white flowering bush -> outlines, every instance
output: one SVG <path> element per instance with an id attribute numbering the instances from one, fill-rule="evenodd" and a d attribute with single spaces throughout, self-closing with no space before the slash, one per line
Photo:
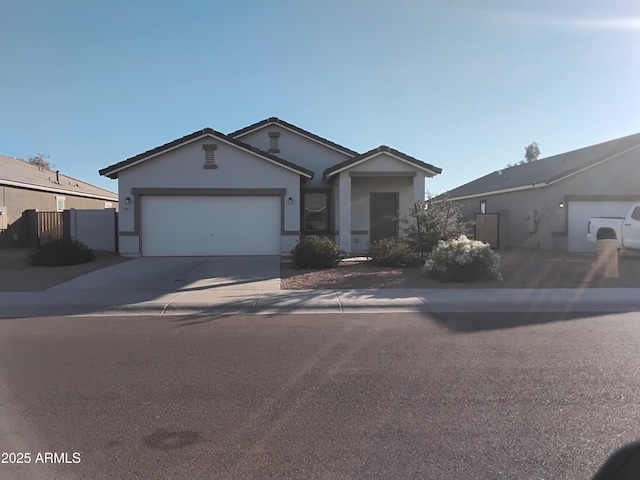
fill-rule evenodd
<path id="1" fill-rule="evenodd" d="M 502 281 L 502 277 L 498 270 L 500 260 L 500 256 L 493 251 L 488 244 L 468 239 L 464 234 L 455 239 L 447 241 L 440 241 L 429 255 L 423 268 L 424 274 L 442 281 L 453 282 L 472 282 L 484 279 Z"/>

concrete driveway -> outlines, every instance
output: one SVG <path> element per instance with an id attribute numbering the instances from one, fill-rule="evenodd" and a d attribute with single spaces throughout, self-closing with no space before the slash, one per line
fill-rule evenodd
<path id="1" fill-rule="evenodd" d="M 90 291 L 111 292 L 130 292 L 134 291 L 157 292 L 183 292 L 225 287 L 247 290 L 280 290 L 280 256 L 237 256 L 235 257 L 146 257 L 138 258 L 89 273 L 51 288 L 48 292 Z"/>

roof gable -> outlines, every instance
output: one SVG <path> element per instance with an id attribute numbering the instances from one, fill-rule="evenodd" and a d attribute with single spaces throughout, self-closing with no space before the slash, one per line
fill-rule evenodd
<path id="1" fill-rule="evenodd" d="M 205 128 L 150 150 L 100 170 L 99 173 L 110 178 L 117 178 L 120 171 L 153 158 L 157 156 L 190 143 L 206 137 L 210 137 L 215 138 L 235 147 L 242 149 L 267 161 L 289 170 L 293 171 L 307 178 L 313 178 L 313 172 L 303 167 L 275 156 L 209 128 Z"/>
<path id="2" fill-rule="evenodd" d="M 236 131 L 229 134 L 230 137 L 237 139 L 261 129 L 267 128 L 272 125 L 277 125 L 283 128 L 310 140 L 349 156 L 355 156 L 359 155 L 358 152 L 354 151 L 336 143 L 312 133 L 280 119 L 276 117 L 272 117 L 253 124 Z"/>
<path id="3" fill-rule="evenodd" d="M 574 175 L 640 147 L 640 133 L 544 158 L 496 171 L 451 190 L 447 194 L 450 199 L 456 199 L 495 194 L 505 191 L 533 188 L 549 185 Z"/>
<path id="4" fill-rule="evenodd" d="M 324 177 L 328 178 L 341 172 L 378 156 L 384 153 L 400 161 L 424 171 L 431 177 L 441 173 L 442 169 L 417 159 L 392 148 L 384 145 L 358 156 L 335 165 L 329 168 L 324 171 Z"/>
<path id="5" fill-rule="evenodd" d="M 38 166 L 17 158 L 0 155 L 0 185 L 64 194 L 110 201 L 118 201 L 117 194 L 110 191 L 65 175 L 57 171 L 52 171 Z"/>

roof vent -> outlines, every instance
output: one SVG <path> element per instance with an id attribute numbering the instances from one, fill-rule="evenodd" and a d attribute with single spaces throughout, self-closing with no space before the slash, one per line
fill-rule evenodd
<path id="1" fill-rule="evenodd" d="M 215 162 L 215 151 L 217 148 L 217 144 L 203 144 L 202 147 L 205 152 L 205 158 L 204 169 L 216 169 L 217 165 Z"/>
<path id="2" fill-rule="evenodd" d="M 270 132 L 268 133 L 270 140 L 270 147 L 268 151 L 268 153 L 280 153 L 279 145 L 278 140 L 280 136 L 280 132 Z"/>

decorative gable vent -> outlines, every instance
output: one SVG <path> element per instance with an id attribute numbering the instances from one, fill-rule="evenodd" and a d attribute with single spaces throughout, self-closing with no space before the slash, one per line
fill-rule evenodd
<path id="1" fill-rule="evenodd" d="M 268 153 L 280 153 L 278 141 L 280 134 L 279 132 L 269 132 L 270 142 L 270 147 L 268 151 Z"/>
<path id="2" fill-rule="evenodd" d="M 218 167 L 215 163 L 215 151 L 217 148 L 217 144 L 203 144 L 203 149 L 205 152 L 205 158 L 204 169 L 214 169 Z"/>

